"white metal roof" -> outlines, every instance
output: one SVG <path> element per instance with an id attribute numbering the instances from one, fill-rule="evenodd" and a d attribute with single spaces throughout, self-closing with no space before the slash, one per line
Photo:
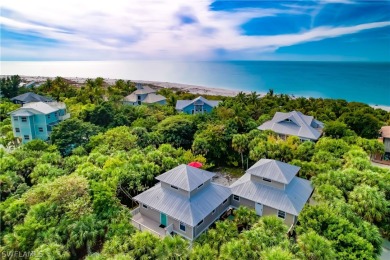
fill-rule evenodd
<path id="1" fill-rule="evenodd" d="M 312 126 L 313 121 L 321 127 L 323 126 L 323 123 L 317 120 L 313 119 L 313 117 L 304 115 L 301 112 L 293 111 L 288 113 L 276 112 L 272 120 L 267 121 L 257 128 L 263 130 L 271 130 L 277 133 L 281 134 L 292 135 L 313 140 L 317 140 L 320 136 L 321 132 L 316 129 Z"/>
<path id="2" fill-rule="evenodd" d="M 280 183 L 287 184 L 293 179 L 300 169 L 301 168 L 290 164 L 279 161 L 268 159 L 261 159 L 252 166 L 245 172 L 247 173 L 261 177 L 267 178 Z"/>
<path id="3" fill-rule="evenodd" d="M 158 184 L 135 197 L 133 199 L 152 208 L 153 208 L 160 212 L 164 213 L 171 217 L 191 226 L 195 226 L 215 209 L 222 204 L 224 200 L 228 199 L 231 194 L 230 188 L 224 186 L 212 183 L 209 184 L 200 191 L 190 198 L 180 194 L 171 189 L 161 187 L 161 183 Z"/>
<path id="4" fill-rule="evenodd" d="M 42 102 L 31 102 L 25 104 L 20 108 L 10 113 L 10 114 L 14 115 L 19 114 L 23 111 L 28 111 L 33 114 L 47 114 L 58 111 L 60 109 L 66 108 L 64 103 L 56 102 L 48 102 L 50 103 Z"/>
<path id="5" fill-rule="evenodd" d="M 300 212 L 309 198 L 313 190 L 309 181 L 298 177 L 294 177 L 284 190 L 265 185 L 251 180 L 249 172 L 247 173 L 230 186 L 232 193 L 239 196 L 247 199 L 276 209 L 281 210 L 293 215 L 298 216 Z"/>
<path id="6" fill-rule="evenodd" d="M 158 94 L 153 93 L 149 93 L 146 97 L 142 102 L 146 103 L 150 103 L 150 104 L 165 100 L 167 99 L 163 96 Z"/>
<path id="7" fill-rule="evenodd" d="M 157 180 L 164 182 L 182 189 L 187 191 L 191 191 L 193 190 L 203 183 L 211 179 L 215 174 L 211 172 L 196 168 L 185 164 L 182 164 L 156 177 Z"/>

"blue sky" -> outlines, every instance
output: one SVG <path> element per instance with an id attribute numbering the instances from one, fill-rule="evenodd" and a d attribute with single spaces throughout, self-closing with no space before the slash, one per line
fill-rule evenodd
<path id="1" fill-rule="evenodd" d="M 353 61 L 390 61 L 390 1 L 323 0 L 315 1 L 247 1 L 169 0 L 134 0 L 96 1 L 92 2 L 75 0 L 62 1 L 28 0 L 2 0 L 1 5 L 0 23 L 1 27 L 1 60 L 116 60 L 139 59 L 170 60 L 298 60 Z"/>

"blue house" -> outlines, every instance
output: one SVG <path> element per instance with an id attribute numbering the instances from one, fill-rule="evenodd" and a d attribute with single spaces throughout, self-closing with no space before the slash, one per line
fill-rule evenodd
<path id="1" fill-rule="evenodd" d="M 206 113 L 210 113 L 212 109 L 218 105 L 218 104 L 223 101 L 208 100 L 204 98 L 200 96 L 192 100 L 178 100 L 176 104 L 176 110 L 182 112 L 189 114 Z"/>
<path id="2" fill-rule="evenodd" d="M 156 90 L 153 89 L 147 86 L 143 86 L 139 84 L 137 86 L 137 90 L 132 93 L 124 98 L 123 100 L 123 104 L 131 105 L 138 106 L 136 105 L 147 104 L 162 104 L 162 105 L 166 104 L 166 99 L 163 95 L 156 94 Z"/>
<path id="3" fill-rule="evenodd" d="M 42 102 L 31 102 L 24 105 L 20 108 L 11 112 L 11 119 L 14 136 L 21 138 L 23 144 L 31 140 L 36 139 L 47 140 L 49 137 L 52 130 L 55 125 L 64 120 L 70 118 L 70 114 L 66 112 L 66 107 L 64 103 L 56 102 L 50 102 L 46 103 Z"/>

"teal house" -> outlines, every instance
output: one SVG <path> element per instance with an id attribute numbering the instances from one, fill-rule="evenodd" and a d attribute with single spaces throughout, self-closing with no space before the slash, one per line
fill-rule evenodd
<path id="1" fill-rule="evenodd" d="M 144 86 L 140 84 L 137 84 L 137 90 L 132 93 L 124 98 L 123 100 L 123 104 L 137 106 L 137 105 L 148 104 L 158 104 L 165 105 L 166 103 L 166 99 L 163 95 L 156 94 L 156 90 L 153 89 L 147 86 Z"/>
<path id="2" fill-rule="evenodd" d="M 201 96 L 198 97 L 192 100 L 178 100 L 176 104 L 176 110 L 180 112 L 183 112 L 188 114 L 209 113 L 211 112 L 214 107 L 218 106 L 218 104 L 222 101 L 208 100 Z"/>
<path id="3" fill-rule="evenodd" d="M 20 138 L 23 144 L 31 140 L 36 139 L 47 140 L 49 137 L 52 130 L 55 125 L 64 120 L 70 118 L 70 114 L 66 112 L 66 107 L 64 103 L 56 102 L 33 102 L 25 104 L 20 108 L 15 110 L 10 113 L 12 125 L 14 136 Z"/>

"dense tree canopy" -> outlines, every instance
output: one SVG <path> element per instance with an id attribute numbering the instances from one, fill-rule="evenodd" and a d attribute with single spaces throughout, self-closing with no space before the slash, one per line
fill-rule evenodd
<path id="1" fill-rule="evenodd" d="M 8 113 L 20 107 L 3 98 L 0 104 L 1 123 L 0 174 L 0 222 L 0 253 L 25 251 L 34 252 L 32 259 L 147 259 L 376 259 L 381 251 L 382 237 L 390 237 L 389 201 L 390 197 L 390 171 L 370 165 L 370 155 L 383 152 L 383 145 L 376 140 L 379 126 L 390 123 L 390 113 L 364 104 L 329 99 L 293 98 L 287 95 L 277 95 L 272 91 L 260 98 L 257 93 L 246 94 L 241 93 L 235 97 L 206 96 L 207 98 L 224 101 L 209 115 L 184 115 L 174 110 L 176 100 L 195 98 L 193 94 L 162 88 L 159 92 L 167 97 L 168 105 L 133 106 L 123 105 L 120 100 L 135 89 L 133 82 L 120 80 L 110 87 L 102 78 L 88 80 L 82 87 L 74 87 L 71 82 L 58 77 L 32 90 L 64 102 L 73 117 L 55 126 L 47 143 L 37 139 L 21 146 L 14 138 Z M 258 217 L 254 210 L 242 207 L 235 210 L 233 220 L 218 221 L 192 244 L 178 236 L 161 239 L 150 233 L 135 231 L 130 222 L 130 210 L 135 204 L 130 198 L 156 184 L 156 176 L 180 164 L 195 161 L 201 162 L 204 169 L 218 170 L 221 166 L 233 172 L 241 172 L 261 158 L 281 160 L 301 167 L 298 176 L 311 180 L 315 189 L 313 198 L 316 202 L 307 204 L 298 218 L 298 224 L 291 238 L 287 235 L 288 227 L 276 216 Z M 273 116 L 275 112 L 297 110 L 325 122 L 324 136 L 316 143 L 302 142 L 296 136 L 281 140 L 272 132 L 259 132 L 256 127 Z M 1 81 L 2 92 L 7 99 L 25 90 L 12 89 L 20 78 L 12 77 Z"/>

